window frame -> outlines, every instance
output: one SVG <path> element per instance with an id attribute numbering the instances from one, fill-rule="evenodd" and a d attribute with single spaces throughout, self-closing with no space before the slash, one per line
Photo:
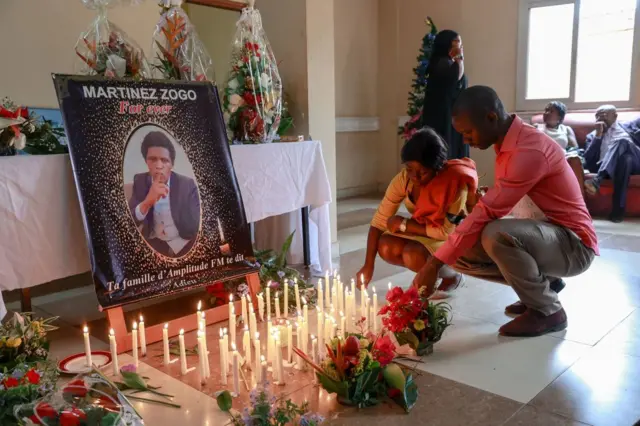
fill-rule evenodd
<path id="1" fill-rule="evenodd" d="M 605 103 L 612 103 L 619 108 L 630 108 L 639 106 L 640 75 L 638 55 L 640 47 L 640 0 L 636 0 L 636 5 L 634 25 L 634 37 L 632 49 L 632 64 L 629 99 L 628 101 L 576 102 L 575 97 L 578 45 L 578 41 L 580 26 L 580 8 L 581 0 L 520 0 L 519 7 L 517 65 L 516 111 L 542 111 L 547 103 L 553 100 L 557 100 L 566 104 L 570 110 L 587 110 L 594 109 Z M 574 4 L 574 9 L 572 43 L 572 51 L 570 75 L 570 90 L 569 98 L 537 99 L 526 99 L 527 83 L 529 32 L 529 12 L 532 8 L 561 5 Z"/>

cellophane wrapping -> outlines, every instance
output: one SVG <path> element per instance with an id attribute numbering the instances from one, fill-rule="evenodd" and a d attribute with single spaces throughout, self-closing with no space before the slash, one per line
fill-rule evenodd
<path id="1" fill-rule="evenodd" d="M 244 8 L 238 23 L 233 43 L 230 74 L 224 90 L 223 109 L 230 139 L 237 143 L 268 143 L 273 141 L 277 134 L 281 121 L 283 103 L 282 84 L 276 60 L 262 25 L 260 13 L 252 7 Z"/>
<path id="2" fill-rule="evenodd" d="M 77 59 L 75 65 L 75 72 L 82 75 L 98 75 L 108 77 L 141 79 L 151 77 L 150 69 L 143 51 L 138 44 L 128 37 L 126 33 L 108 20 L 107 15 L 107 9 L 119 3 L 131 3 L 133 0 L 81 0 L 88 8 L 96 10 L 97 15 L 86 31 L 81 34 L 76 44 L 75 49 Z"/>
<path id="3" fill-rule="evenodd" d="M 144 426 L 144 421 L 114 384 L 105 377 L 100 371 L 93 369 L 92 371 L 78 375 L 71 381 L 61 386 L 57 390 L 36 401 L 15 407 L 14 414 L 20 425 L 41 425 L 48 426 L 93 424 L 104 426 Z"/>
<path id="4" fill-rule="evenodd" d="M 151 68 L 154 78 L 162 79 L 196 81 L 215 81 L 213 62 L 204 45 L 199 37 L 195 28 L 184 11 L 181 7 L 182 0 L 162 0 L 163 12 L 153 35 Z"/>

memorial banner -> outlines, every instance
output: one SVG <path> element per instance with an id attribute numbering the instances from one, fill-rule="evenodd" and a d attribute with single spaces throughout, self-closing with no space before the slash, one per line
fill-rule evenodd
<path id="1" fill-rule="evenodd" d="M 70 154 L 85 227 L 96 291 L 100 305 L 105 308 L 182 291 L 255 272 L 258 268 L 250 261 L 253 254 L 249 228 L 233 166 L 217 91 L 211 83 L 106 80 L 89 77 L 54 75 L 54 81 L 67 133 Z"/>

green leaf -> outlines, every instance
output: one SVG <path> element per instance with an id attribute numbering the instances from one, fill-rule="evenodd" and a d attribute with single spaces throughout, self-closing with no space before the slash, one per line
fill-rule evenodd
<path id="1" fill-rule="evenodd" d="M 334 393 L 344 398 L 349 398 L 349 389 L 348 382 L 338 382 L 331 379 L 327 376 L 323 374 L 316 373 L 319 382 L 325 390 L 329 393 Z"/>
<path id="2" fill-rule="evenodd" d="M 232 404 L 232 398 L 230 393 L 226 390 L 215 393 L 216 394 L 216 398 L 218 405 L 221 410 L 225 412 L 229 412 L 231 410 Z"/>
<path id="3" fill-rule="evenodd" d="M 282 247 L 281 251 L 278 255 L 276 261 L 276 266 L 280 268 L 284 268 L 286 265 L 286 256 L 289 250 L 292 243 L 295 232 L 294 230 L 285 241 Z"/>
<path id="4" fill-rule="evenodd" d="M 144 380 L 138 374 L 133 372 L 121 371 L 121 374 L 124 380 L 124 384 L 131 389 L 140 390 L 149 390 Z"/>
<path id="5" fill-rule="evenodd" d="M 407 344 L 413 349 L 417 348 L 419 344 L 419 341 L 417 337 L 414 333 L 410 331 L 400 332 L 394 334 L 398 342 L 401 346 Z"/>

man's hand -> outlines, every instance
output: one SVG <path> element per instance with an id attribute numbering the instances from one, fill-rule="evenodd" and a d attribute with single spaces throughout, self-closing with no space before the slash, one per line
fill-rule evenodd
<path id="1" fill-rule="evenodd" d="M 596 136 L 597 138 L 601 138 L 604 134 L 605 130 L 605 123 L 601 122 L 596 122 L 595 126 Z"/>
<path id="2" fill-rule="evenodd" d="M 141 204 L 140 210 L 142 214 L 146 215 L 149 210 L 162 198 L 167 196 L 169 193 L 169 187 L 164 183 L 158 181 L 154 181 L 151 186 L 144 201 Z"/>
<path id="3" fill-rule="evenodd" d="M 366 289 L 372 278 L 374 271 L 374 265 L 365 264 L 357 273 L 356 278 L 357 287 L 361 290 L 363 285 Z"/>
<path id="4" fill-rule="evenodd" d="M 423 287 L 425 287 L 425 296 L 429 296 L 433 294 L 435 290 L 435 286 L 438 278 L 439 271 L 443 265 L 443 262 L 433 256 L 431 256 L 420 271 L 413 280 L 413 286 L 419 290 Z"/>
<path id="5" fill-rule="evenodd" d="M 467 205 L 471 207 L 471 210 L 485 194 L 488 190 L 488 186 L 482 186 L 477 189 L 475 193 L 469 193 L 467 199 Z"/>
<path id="6" fill-rule="evenodd" d="M 387 230 L 392 233 L 396 233 L 400 232 L 400 227 L 402 223 L 405 219 L 404 217 L 395 215 L 389 218 L 387 222 Z"/>

